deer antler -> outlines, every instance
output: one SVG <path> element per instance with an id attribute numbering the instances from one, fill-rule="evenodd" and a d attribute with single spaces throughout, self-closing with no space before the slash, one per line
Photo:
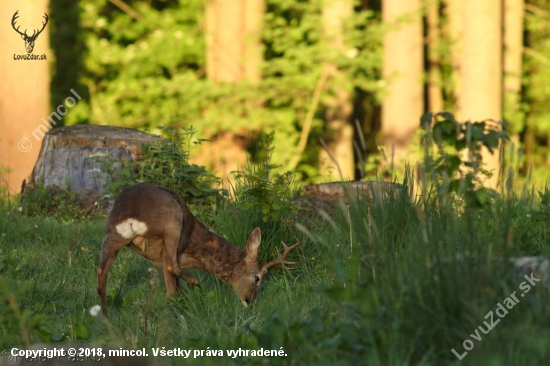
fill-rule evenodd
<path id="1" fill-rule="evenodd" d="M 19 27 L 16 28 L 15 26 L 16 20 L 19 16 L 18 15 L 18 11 L 16 11 L 13 16 L 12 19 L 12 25 L 13 29 L 21 35 L 24 36 L 26 36 L 27 35 L 19 31 Z"/>
<path id="2" fill-rule="evenodd" d="M 45 18 L 45 22 L 43 22 L 43 26 L 41 30 L 39 31 L 38 32 L 36 35 L 34 33 L 37 31 L 33 31 L 33 35 L 32 37 L 37 37 L 45 28 L 49 20 L 49 18 L 47 14 L 45 12 L 45 15 L 43 17 Z"/>
<path id="3" fill-rule="evenodd" d="M 26 29 L 24 33 L 20 31 L 19 30 L 20 26 L 19 25 L 16 29 L 16 20 L 19 16 L 17 11 L 13 14 L 12 21 L 12 25 L 13 29 L 21 35 L 27 38 L 36 38 L 45 28 L 49 20 L 49 18 L 47 14 L 46 14 L 42 17 L 45 18 L 45 22 L 43 22 L 43 26 L 42 29 L 37 32 L 37 30 L 34 30 L 32 36 L 28 36 L 26 32 Z"/>
<path id="4" fill-rule="evenodd" d="M 41 28 L 37 35 L 41 33 L 44 29 L 45 27 L 46 29 L 46 24 L 48 24 L 48 20 L 50 20 L 50 16 L 49 18 L 48 14 L 44 13 L 44 15 L 45 16 L 41 17 L 46 19 L 46 23 L 42 22 L 42 30 Z"/>
<path id="5" fill-rule="evenodd" d="M 286 246 L 284 242 L 281 242 L 284 248 L 283 253 L 279 253 L 277 259 L 271 261 L 263 265 L 263 269 L 276 268 L 280 269 L 281 268 L 282 268 L 281 264 L 290 265 L 296 264 L 298 262 L 290 262 L 285 259 L 288 254 L 296 247 L 302 243 L 300 242 L 299 242 L 291 246 L 290 247 Z M 294 269 L 292 268 L 287 268 L 290 269 Z"/>

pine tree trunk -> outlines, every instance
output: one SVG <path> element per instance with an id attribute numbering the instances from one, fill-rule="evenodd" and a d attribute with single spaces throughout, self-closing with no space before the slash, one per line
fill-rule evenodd
<path id="1" fill-rule="evenodd" d="M 458 119 L 462 121 L 472 120 L 477 121 L 491 119 L 499 122 L 502 117 L 502 58 L 502 35 L 501 0 L 465 0 L 463 18 L 465 22 L 463 26 L 462 52 L 460 70 L 460 84 L 459 107 L 457 115 Z M 484 168 L 492 172 L 493 176 L 484 182 L 488 187 L 496 188 L 499 176 L 500 156 L 498 149 L 491 155 L 486 149 L 482 153 Z"/>
<path id="2" fill-rule="evenodd" d="M 243 54 L 244 76 L 244 80 L 254 83 L 259 82 L 262 77 L 261 69 L 263 60 L 263 48 L 261 40 L 261 34 L 263 23 L 263 18 L 266 8 L 264 0 L 246 0 L 244 8 L 244 37 Z"/>
<path id="3" fill-rule="evenodd" d="M 350 122 L 350 117 L 353 109 L 352 100 L 352 93 L 346 85 L 338 85 L 341 78 L 341 73 L 334 64 L 329 66 L 332 82 L 332 98 L 326 114 L 326 126 L 329 137 L 324 149 L 320 151 L 320 160 L 322 164 L 321 173 L 324 177 L 331 175 L 343 180 L 353 180 L 355 175 L 353 144 L 353 126 Z M 347 49 L 344 39 L 346 20 L 353 12 L 353 4 L 351 0 L 332 0 L 324 2 L 323 13 L 323 22 L 326 40 L 329 48 L 335 53 L 331 56 L 344 55 Z"/>
<path id="4" fill-rule="evenodd" d="M 265 5 L 264 0 L 207 0 L 205 10 L 206 14 L 206 45 L 207 75 L 209 79 L 215 82 L 238 82 L 245 81 L 256 82 L 261 80 L 261 64 L 263 57 L 261 43 L 261 30 Z"/>
<path id="5" fill-rule="evenodd" d="M 244 18 L 244 0 L 209 0 L 206 6 L 207 54 L 207 75 L 209 79 L 215 82 L 238 82 L 243 80 L 243 62 L 244 40 L 243 28 Z"/>
<path id="6" fill-rule="evenodd" d="M 441 112 L 443 109 L 443 96 L 441 84 L 441 78 L 439 48 L 440 39 L 439 20 L 439 0 L 428 3 L 428 9 L 426 18 L 428 37 L 428 43 L 427 47 L 428 51 L 428 110 L 434 113 Z"/>
<path id="7" fill-rule="evenodd" d="M 403 167 L 411 138 L 419 125 L 419 119 L 424 109 L 423 88 L 423 43 L 421 9 L 421 0 L 384 0 L 382 4 L 382 11 L 383 21 L 392 26 L 383 43 L 383 77 L 387 84 L 387 96 L 382 103 L 382 130 L 388 163 L 395 167 Z"/>
<path id="8" fill-rule="evenodd" d="M 265 7 L 265 0 L 207 0 L 205 9 L 206 67 L 208 79 L 215 83 L 233 83 L 246 82 L 255 83 L 261 81 L 261 66 L 263 59 L 263 53 L 261 41 L 261 32 Z M 225 185 L 231 172 L 236 171 L 246 163 L 245 137 L 226 131 L 218 131 L 215 135 L 206 137 L 211 138 L 211 142 L 202 146 L 197 157 L 200 162 L 214 170 L 216 174 L 221 176 Z"/>
<path id="9" fill-rule="evenodd" d="M 504 70 L 504 120 L 509 124 L 512 134 L 517 134 L 522 131 L 523 127 L 524 117 L 520 109 L 522 65 L 523 45 L 523 34 L 524 28 L 523 24 L 524 16 L 524 0 L 504 0 L 504 62 L 503 66 Z"/>
<path id="10" fill-rule="evenodd" d="M 453 72 L 452 76 L 453 92 L 453 98 L 452 103 L 455 107 L 454 112 L 456 113 L 459 108 L 459 95 L 461 94 L 460 75 L 461 56 L 463 40 L 462 33 L 463 32 L 464 4 L 463 0 L 445 0 L 445 11 L 447 23 L 446 32 L 446 36 L 450 43 L 451 61 Z"/>
<path id="11" fill-rule="evenodd" d="M 49 114 L 50 94 L 49 60 L 14 60 L 15 55 L 27 55 L 25 43 L 20 35 L 12 28 L 11 20 L 17 10 L 19 16 L 16 20 L 16 25 L 22 33 L 26 28 L 31 35 L 33 29 L 40 29 L 44 20 L 44 13 L 48 12 L 48 0 L 38 0 L 31 2 L 23 2 L 16 0 L 4 0 L 0 8 L 0 42 L 3 51 L 0 61 L 0 167 L 11 169 L 11 173 L 2 174 L 0 185 L 8 187 L 10 194 L 19 193 L 23 180 L 27 178 L 32 170 L 40 149 L 41 138 L 35 138 L 32 134 L 42 123 L 42 118 L 47 118 Z M 32 55 L 40 55 L 45 54 L 48 58 L 52 57 L 49 47 L 49 25 L 48 23 L 36 40 Z"/>

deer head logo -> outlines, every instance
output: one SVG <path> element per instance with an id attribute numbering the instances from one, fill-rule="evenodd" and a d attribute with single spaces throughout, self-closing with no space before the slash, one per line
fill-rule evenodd
<path id="1" fill-rule="evenodd" d="M 34 30 L 32 36 L 27 35 L 27 30 L 24 32 L 19 31 L 19 27 L 16 28 L 16 23 L 15 25 L 16 20 L 19 16 L 17 10 L 12 18 L 12 26 L 16 32 L 20 34 L 22 38 L 25 42 L 25 46 L 27 53 L 32 53 L 37 38 L 45 28 L 48 22 L 49 18 L 47 14 L 44 15 L 45 21 L 43 24 L 42 29 L 38 30 Z"/>

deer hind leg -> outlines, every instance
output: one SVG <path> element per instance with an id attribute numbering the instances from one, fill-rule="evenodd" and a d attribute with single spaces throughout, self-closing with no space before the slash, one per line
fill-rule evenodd
<path id="1" fill-rule="evenodd" d="M 121 237 L 115 234 L 107 234 L 105 237 L 103 242 L 100 263 L 97 271 L 98 275 L 98 279 L 97 292 L 100 297 L 103 314 L 108 317 L 106 293 L 106 289 L 108 274 L 109 270 L 121 249 L 128 244 L 128 240 Z"/>

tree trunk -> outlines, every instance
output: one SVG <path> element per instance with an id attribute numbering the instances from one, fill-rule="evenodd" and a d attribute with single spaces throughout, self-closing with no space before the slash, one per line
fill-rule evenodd
<path id="1" fill-rule="evenodd" d="M 263 24 L 263 18 L 266 8 L 264 0 L 246 0 L 244 10 L 244 48 L 243 53 L 244 75 L 244 80 L 254 83 L 256 83 L 260 81 L 262 77 L 263 47 L 261 39 L 261 35 Z"/>
<path id="2" fill-rule="evenodd" d="M 428 3 L 427 16 L 426 16 L 428 39 L 427 49 L 428 53 L 428 110 L 434 113 L 443 111 L 443 96 L 441 82 L 441 78 L 439 48 L 440 39 L 439 22 L 439 8 L 440 2 L 437 0 Z"/>
<path id="3" fill-rule="evenodd" d="M 350 122 L 350 117 L 353 109 L 352 100 L 352 94 L 347 85 L 338 81 L 343 78 L 336 64 L 332 64 L 329 71 L 333 81 L 332 96 L 326 115 L 326 128 L 329 136 L 326 146 L 320 151 L 321 171 L 322 176 L 336 175 L 341 180 L 354 180 L 355 174 L 353 144 L 353 126 Z M 349 0 L 328 0 L 324 2 L 322 16 L 326 40 L 328 47 L 334 53 L 330 56 L 333 58 L 346 53 L 347 49 L 344 38 L 346 19 L 353 13 L 353 2 Z"/>
<path id="4" fill-rule="evenodd" d="M 261 78 L 261 63 L 263 59 L 261 40 L 261 33 L 265 4 L 264 0 L 207 0 L 205 10 L 206 14 L 206 66 L 208 79 L 215 82 L 239 82 L 243 81 L 258 82 Z"/>
<path id="5" fill-rule="evenodd" d="M 451 61 L 453 72 L 451 77 L 453 89 L 453 100 L 451 101 L 454 106 L 454 112 L 456 113 L 459 108 L 459 95 L 461 94 L 460 75 L 461 56 L 463 40 L 464 2 L 463 0 L 445 0 L 445 11 L 447 23 L 446 32 L 447 39 L 450 43 Z"/>
<path id="6" fill-rule="evenodd" d="M 15 55 L 27 55 L 24 39 L 12 28 L 11 22 L 13 15 L 18 11 L 16 25 L 22 33 L 27 29 L 27 33 L 32 35 L 32 30 L 41 28 L 44 21 L 44 13 L 48 12 L 48 0 L 39 0 L 31 2 L 23 2 L 15 0 L 5 0 L 0 7 L 0 43 L 3 51 L 0 61 L 0 167 L 9 168 L 11 172 L 2 174 L 0 185 L 6 186 L 11 194 L 19 193 L 23 181 L 31 172 L 39 152 L 41 138 L 35 138 L 32 134 L 42 123 L 42 118 L 47 118 L 49 114 L 50 95 L 49 90 L 50 86 L 49 65 L 48 60 L 15 60 Z M 31 55 L 37 56 L 44 54 L 51 59 L 51 53 L 49 49 L 49 24 L 48 24 L 37 38 Z"/>
<path id="7" fill-rule="evenodd" d="M 245 82 L 256 83 L 261 80 L 261 65 L 263 61 L 263 51 L 261 41 L 261 34 L 265 4 L 265 0 L 207 0 L 205 9 L 206 55 L 206 67 L 208 79 L 215 83 L 234 83 Z M 203 145 L 197 152 L 203 157 L 196 156 L 204 165 L 212 167 L 217 175 L 221 176 L 225 185 L 230 173 L 237 170 L 246 163 L 246 143 L 242 141 L 244 137 L 228 131 L 219 131 L 213 136 L 205 136 L 211 139 L 210 143 Z"/>
<path id="8" fill-rule="evenodd" d="M 504 120 L 509 124 L 511 133 L 516 135 L 523 130 L 524 124 L 524 114 L 520 109 L 522 65 L 523 45 L 523 34 L 524 28 L 523 24 L 524 16 L 524 0 L 504 0 L 504 62 L 503 66 L 504 70 Z M 519 141 L 519 137 L 514 140 Z"/>
<path id="9" fill-rule="evenodd" d="M 459 107 L 457 115 L 458 119 L 462 121 L 470 120 L 475 121 L 490 119 L 500 121 L 502 117 L 502 58 L 502 35 L 501 0 L 464 0 L 464 9 L 467 13 L 462 14 L 464 19 L 460 75 L 460 93 L 458 103 Z M 484 168 L 492 172 L 493 176 L 484 182 L 488 187 L 496 188 L 499 176 L 500 156 L 498 149 L 491 155 L 485 148 L 482 154 Z"/>
<path id="10" fill-rule="evenodd" d="M 382 103 L 382 130 L 386 152 L 386 156 L 392 166 L 404 167 L 404 161 L 411 138 L 419 125 L 419 119 L 424 109 L 423 88 L 423 43 L 421 9 L 421 0 L 384 0 L 382 6 L 382 17 L 384 22 L 392 26 L 383 43 L 383 77 L 387 84 L 387 96 Z"/>

